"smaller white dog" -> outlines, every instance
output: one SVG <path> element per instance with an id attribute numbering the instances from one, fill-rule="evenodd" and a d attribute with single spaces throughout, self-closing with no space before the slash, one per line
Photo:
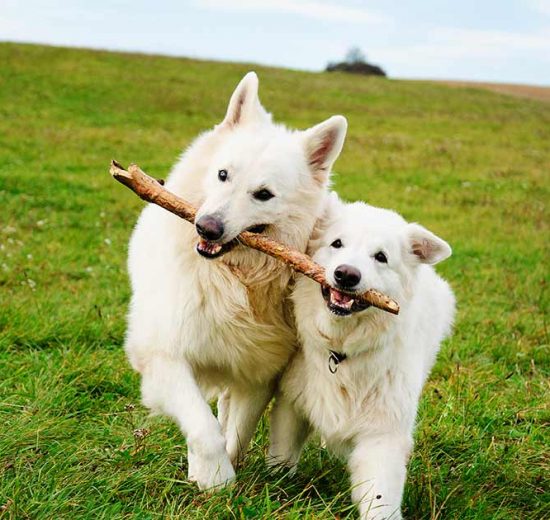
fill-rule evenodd
<path id="1" fill-rule="evenodd" d="M 312 430 L 319 432 L 330 449 L 347 460 L 351 477 L 352 497 L 364 519 L 401 519 L 400 508 L 418 403 L 423 385 L 435 360 L 441 342 L 450 332 L 454 315 L 455 301 L 451 288 L 430 266 L 450 257 L 451 249 L 447 243 L 420 225 L 408 223 L 397 213 L 362 203 L 344 204 L 333 193 L 328 200 L 326 212 L 311 241 L 309 251 L 317 262 L 324 266 L 330 287 L 324 288 L 304 277 L 299 278 L 293 294 L 298 330 L 302 347 L 289 364 L 280 382 L 277 399 L 272 413 L 270 463 L 296 468 L 303 444 Z M 378 289 L 399 302 L 401 309 L 398 317 L 358 303 L 353 296 L 370 288 Z"/>

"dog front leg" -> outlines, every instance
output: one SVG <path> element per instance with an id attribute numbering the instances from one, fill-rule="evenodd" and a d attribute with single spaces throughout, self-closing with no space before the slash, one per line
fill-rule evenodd
<path id="1" fill-rule="evenodd" d="M 268 459 L 268 465 L 274 467 L 281 466 L 290 468 L 292 474 L 295 472 L 303 446 L 309 435 L 311 429 L 308 421 L 296 409 L 290 400 L 285 397 L 281 392 L 277 392 L 275 402 L 271 414 L 271 426 L 270 445 Z"/>
<path id="2" fill-rule="evenodd" d="M 143 373 L 142 382 L 142 398 L 145 405 L 153 410 L 158 411 L 175 419 L 187 440 L 188 450 L 189 478 L 196 481 L 201 490 L 223 486 L 234 479 L 235 473 L 225 447 L 225 441 L 220 425 L 203 396 L 196 382 L 191 369 L 188 364 L 183 361 L 156 355 L 150 362 Z"/>
<path id="3" fill-rule="evenodd" d="M 406 475 L 406 466 L 412 443 L 409 435 L 392 433 L 393 434 L 370 436 L 363 438 L 358 442 L 351 454 L 348 463 L 351 475 L 352 491 L 352 499 L 358 505 L 362 520 L 401 520 L 400 507 Z"/>
<path id="4" fill-rule="evenodd" d="M 226 423 L 226 428 L 227 450 L 231 460 L 235 466 L 242 460 L 254 433 L 257 425 L 274 392 L 274 383 L 269 383 L 263 387 L 235 388 L 231 388 L 228 402 L 223 404 L 228 408 Z"/>

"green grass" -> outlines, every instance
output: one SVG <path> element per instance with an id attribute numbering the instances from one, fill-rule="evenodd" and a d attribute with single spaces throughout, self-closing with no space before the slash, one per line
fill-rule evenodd
<path id="1" fill-rule="evenodd" d="M 269 474 L 263 461 L 268 423 L 263 421 L 235 488 L 210 496 L 186 482 L 185 442 L 174 425 L 164 418 L 150 418 L 139 404 L 139 379 L 126 362 L 121 348 L 129 290 L 125 269 L 127 239 L 143 203 L 111 179 L 107 172 L 110 159 L 139 163 L 148 173 L 164 177 L 183 147 L 198 133 L 222 119 L 230 92 L 250 66 L 11 44 L 0 44 L 0 445 L 0 505 L 7 518 L 297 518 L 323 519 L 353 517 L 344 467 L 314 443 L 308 447 L 296 478 Z M 444 346 L 423 395 L 403 510 L 409 519 L 511 520 L 550 518 L 544 453 L 548 443 L 548 304 L 550 105 L 472 89 L 456 89 L 434 84 L 258 68 L 262 101 L 278 120 L 301 129 L 339 112 L 348 116 L 349 138 L 336 168 L 335 187 L 348 200 L 362 199 L 394 209 L 434 230 L 452 244 L 455 254 L 439 268 L 456 290 L 459 310 L 454 336 Z M 139 427 L 150 432 L 142 441 L 132 433 Z"/>

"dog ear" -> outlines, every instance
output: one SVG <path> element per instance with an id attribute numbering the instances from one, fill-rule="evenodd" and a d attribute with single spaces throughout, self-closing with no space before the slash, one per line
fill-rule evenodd
<path id="1" fill-rule="evenodd" d="M 336 191 L 330 191 L 325 198 L 323 215 L 322 217 L 326 222 L 331 221 L 339 215 L 342 211 L 343 203 Z"/>
<path id="2" fill-rule="evenodd" d="M 242 79 L 231 96 L 226 115 L 220 126 L 233 128 L 232 127 L 245 124 L 263 119 L 269 119 L 270 117 L 262 106 L 258 96 L 258 91 L 259 81 L 255 72 L 249 72 Z"/>
<path id="3" fill-rule="evenodd" d="M 443 240 L 422 226 L 413 223 L 406 226 L 406 236 L 405 245 L 407 254 L 412 258 L 415 263 L 435 264 L 444 260 L 451 255 L 452 250 L 448 243 Z"/>
<path id="4" fill-rule="evenodd" d="M 313 254 L 321 245 L 322 240 L 326 231 L 341 212 L 343 204 L 335 190 L 326 194 L 323 201 L 321 213 L 314 225 L 310 238 L 308 248 L 308 254 Z"/>
<path id="5" fill-rule="evenodd" d="M 317 125 L 309 129 L 304 132 L 304 143 L 306 159 L 316 181 L 320 184 L 326 183 L 333 164 L 341 152 L 345 138 L 347 129 L 347 122 L 346 118 L 340 115 L 336 115 Z"/>

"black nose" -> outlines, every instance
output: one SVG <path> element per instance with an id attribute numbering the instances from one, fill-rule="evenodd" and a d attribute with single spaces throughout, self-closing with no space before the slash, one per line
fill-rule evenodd
<path id="1" fill-rule="evenodd" d="M 344 288 L 352 288 L 358 284 L 361 278 L 361 274 L 359 270 L 352 266 L 344 264 L 342 264 L 335 269 L 334 273 L 334 277 L 338 285 Z"/>
<path id="2" fill-rule="evenodd" d="M 221 238 L 224 232 L 224 226 L 220 219 L 210 215 L 206 215 L 201 217 L 195 224 L 198 234 L 202 237 L 208 240 L 212 241 L 217 240 Z"/>

